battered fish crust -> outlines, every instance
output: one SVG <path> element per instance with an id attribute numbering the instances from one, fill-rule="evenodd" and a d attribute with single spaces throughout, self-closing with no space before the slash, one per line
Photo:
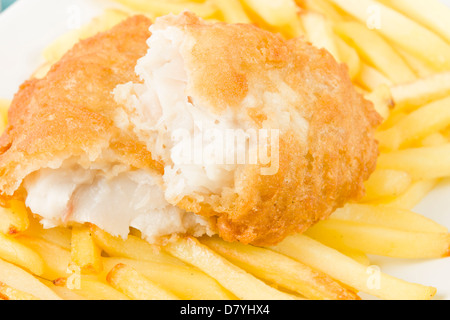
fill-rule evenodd
<path id="1" fill-rule="evenodd" d="M 160 22 L 176 26 L 188 34 L 190 40 L 182 49 L 189 76 L 189 92 L 194 100 L 209 108 L 208 112 L 217 115 L 232 109 L 238 123 L 244 123 L 253 128 L 275 128 L 280 130 L 279 171 L 273 175 L 261 175 L 261 166 L 249 165 L 239 166 L 234 175 L 233 188 L 224 188 L 220 194 L 195 193 L 171 203 L 187 211 L 217 219 L 218 234 L 226 240 L 261 245 L 275 244 L 292 232 L 302 232 L 318 221 L 327 217 L 346 202 L 360 198 L 364 192 L 363 184 L 375 167 L 378 150 L 373 134 L 380 120 L 372 105 L 356 92 L 350 80 L 346 66 L 338 64 L 327 51 L 317 49 L 300 39 L 286 41 L 279 36 L 248 25 L 206 24 L 187 12 L 179 17 L 167 17 Z M 101 163 L 124 165 L 129 167 L 154 169 L 163 175 L 164 165 L 156 154 L 152 156 L 144 138 L 148 135 L 119 129 L 112 123 L 120 107 L 113 99 L 112 92 L 118 84 L 142 82 L 133 72 L 138 59 L 146 54 L 150 21 L 141 15 L 129 19 L 109 31 L 80 42 L 53 67 L 44 79 L 32 79 L 24 83 L 15 97 L 9 112 L 9 127 L 0 139 L 0 189 L 3 195 L 13 195 L 27 175 L 41 168 L 58 168 L 65 159 L 75 158 L 85 167 Z M 271 97 L 282 97 L 283 105 L 266 102 Z M 249 105 L 249 96 L 257 103 Z M 285 122 L 286 114 L 290 115 L 289 121 Z"/>
<path id="2" fill-rule="evenodd" d="M 151 34 L 148 30 L 151 23 L 145 16 L 133 16 L 110 30 L 78 43 L 57 63 L 53 66 L 44 79 L 31 79 L 22 84 L 11 105 L 8 116 L 10 125 L 0 139 L 0 190 L 3 196 L 12 195 L 19 187 L 26 176 L 41 168 L 58 168 L 64 160 L 75 157 L 83 166 L 88 167 L 93 163 L 123 164 L 131 167 L 157 169 L 161 170 L 161 166 L 152 159 L 151 155 L 145 147 L 132 133 L 123 131 L 114 126 L 112 118 L 117 105 L 111 92 L 117 84 L 129 81 L 139 81 L 134 72 L 134 68 L 138 59 L 147 52 L 146 41 Z"/>
<path id="3" fill-rule="evenodd" d="M 239 241 L 246 244 L 263 245 L 274 245 L 293 232 L 302 232 L 346 203 L 361 198 L 364 193 L 363 183 L 375 169 L 378 149 L 374 136 L 374 131 L 381 119 L 374 109 L 372 103 L 364 99 L 353 87 L 346 65 L 337 63 L 327 50 L 319 50 L 300 38 L 287 41 L 280 36 L 247 24 L 206 23 L 194 15 L 187 12 L 179 16 L 166 16 L 156 21 L 152 28 L 156 30 L 175 27 L 182 31 L 185 36 L 180 50 L 189 81 L 186 93 L 195 106 L 201 106 L 210 115 L 223 116 L 231 110 L 235 122 L 243 128 L 275 128 L 280 130 L 279 171 L 272 175 L 261 175 L 262 165 L 240 165 L 234 173 L 234 184 L 218 193 L 195 192 L 180 199 L 173 197 L 167 201 L 188 211 L 207 216 L 217 217 L 217 226 L 220 236 L 227 241 Z M 151 134 L 137 128 L 138 135 L 144 143 Z"/>

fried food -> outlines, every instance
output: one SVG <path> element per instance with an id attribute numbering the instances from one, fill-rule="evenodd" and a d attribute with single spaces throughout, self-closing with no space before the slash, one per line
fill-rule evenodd
<path id="1" fill-rule="evenodd" d="M 217 217 L 218 234 L 227 241 L 239 241 L 246 244 L 267 245 L 277 243 L 289 234 L 304 231 L 318 221 L 326 218 L 337 208 L 349 201 L 359 199 L 364 193 L 363 183 L 373 171 L 378 153 L 377 144 L 373 136 L 375 127 L 382 121 L 372 104 L 355 91 L 345 66 L 337 63 L 327 51 L 318 49 L 300 39 L 286 41 L 279 36 L 251 25 L 215 23 L 207 23 L 187 12 L 177 16 L 168 16 L 158 19 L 151 27 L 152 37 L 148 40 L 149 50 L 146 56 L 138 61 L 136 72 L 144 82 L 131 82 L 120 85 L 114 91 L 116 100 L 126 106 L 117 124 L 121 128 L 132 127 L 156 160 L 164 165 L 164 182 L 165 197 L 170 203 L 190 212 L 209 217 Z M 268 159 L 258 158 L 256 162 L 251 161 L 252 155 L 261 155 L 261 142 L 264 135 L 271 137 L 264 142 L 269 146 Z M 232 140 L 234 148 L 224 142 L 227 130 L 245 135 Z M 259 134 L 259 147 L 252 137 L 252 133 Z"/>
<path id="2" fill-rule="evenodd" d="M 26 205 L 42 218 L 43 227 L 89 222 L 115 236 L 127 237 L 130 226 L 140 230 L 147 241 L 156 242 L 171 234 L 211 235 L 217 232 L 224 240 L 261 245 L 275 244 L 293 232 L 302 232 L 349 201 L 360 198 L 364 192 L 363 183 L 374 169 L 378 153 L 373 131 L 381 120 L 371 104 L 355 91 L 345 66 L 338 64 L 327 51 L 317 49 L 299 39 L 289 41 L 251 25 L 208 24 L 188 12 L 176 16 L 167 16 L 150 28 L 154 33 L 150 38 L 149 19 L 139 16 L 128 19 L 111 30 L 80 42 L 53 66 L 45 78 L 27 80 L 15 97 L 9 113 L 9 127 L 0 140 L 0 189 L 6 195 L 21 194 L 20 186 L 26 191 Z M 245 134 L 229 145 L 221 145 L 219 137 L 205 138 L 202 129 Z M 222 153 L 224 159 L 205 157 L 204 149 L 213 150 L 216 156 Z M 256 144 L 249 136 L 254 133 L 258 136 Z M 179 132 L 189 135 L 177 141 Z M 194 154 L 192 163 L 188 163 L 191 150 Z"/>

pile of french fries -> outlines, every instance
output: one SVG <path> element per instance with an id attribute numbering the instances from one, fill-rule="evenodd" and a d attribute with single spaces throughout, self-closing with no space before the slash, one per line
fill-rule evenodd
<path id="1" fill-rule="evenodd" d="M 178 14 L 187 8 L 207 20 L 235 23 L 252 23 L 288 38 L 303 37 L 318 47 L 326 49 L 340 62 L 347 65 L 355 87 L 371 101 L 384 120 L 377 133 L 381 152 L 376 171 L 366 183 L 367 195 L 358 203 L 351 203 L 338 210 L 328 219 L 319 223 L 302 235 L 292 235 L 276 246 L 265 248 L 225 242 L 218 238 L 180 238 L 161 248 L 143 241 L 135 229 L 126 240 L 113 237 L 91 224 L 44 230 L 22 202 L 13 201 L 0 207 L 0 299 L 196 299 L 322 299 L 355 300 L 360 292 L 382 299 L 432 299 L 437 289 L 421 284 L 410 283 L 391 276 L 372 266 L 368 254 L 407 259 L 437 259 L 449 256 L 450 238 L 447 228 L 411 210 L 443 179 L 450 176 L 450 9 L 436 0 L 169 0 L 115 0 L 123 7 L 108 10 L 89 24 L 62 37 L 49 46 L 44 53 L 47 63 L 35 73 L 36 77 L 44 76 L 50 67 L 77 41 L 109 28 L 134 13 L 143 13 L 152 18 L 171 13 Z M 4 130 L 9 101 L 0 100 L 0 129 Z"/>

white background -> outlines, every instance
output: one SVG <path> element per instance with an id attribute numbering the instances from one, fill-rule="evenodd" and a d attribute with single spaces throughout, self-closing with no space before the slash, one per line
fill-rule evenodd
<path id="1" fill-rule="evenodd" d="M 43 61 L 41 54 L 42 50 L 57 37 L 69 31 L 73 26 L 73 21 L 69 20 L 74 10 L 80 10 L 80 22 L 84 23 L 100 13 L 104 8 L 112 4 L 107 0 L 20 0 L 0 15 L 0 98 L 12 98 L 18 87 Z M 433 286 L 438 289 L 437 299 L 450 299 L 450 259 L 419 261 L 389 259 L 378 257 L 371 257 L 372 261 L 381 267 L 382 271 L 406 280 Z M 445 182 L 430 195 L 414 210 L 450 228 L 450 182 Z M 450 6 L 450 0 L 442 0 L 446 3 Z"/>

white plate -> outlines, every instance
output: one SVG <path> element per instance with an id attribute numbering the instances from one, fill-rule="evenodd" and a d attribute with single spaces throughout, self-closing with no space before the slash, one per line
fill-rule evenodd
<path id="1" fill-rule="evenodd" d="M 42 62 L 41 52 L 53 39 L 86 22 L 98 14 L 105 8 L 113 4 L 107 0 L 20 0 L 0 15 L 0 98 L 12 98 L 18 87 Z M 371 257 L 374 264 L 380 266 L 382 271 L 405 280 L 433 286 L 438 289 L 437 299 L 443 299 L 450 300 L 450 259 L 418 261 L 391 259 L 379 257 Z M 435 190 L 414 210 L 450 228 L 450 181 L 442 184 Z M 442 0 L 450 6 L 450 0 Z"/>

